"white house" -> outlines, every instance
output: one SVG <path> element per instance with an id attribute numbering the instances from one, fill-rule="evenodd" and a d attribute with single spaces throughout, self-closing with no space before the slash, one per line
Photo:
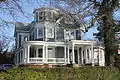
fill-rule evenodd
<path id="1" fill-rule="evenodd" d="M 94 41 L 89 41 L 81 40 L 81 31 L 76 29 L 67 28 L 60 26 L 59 25 L 58 20 L 60 20 L 62 18 L 58 15 L 62 14 L 57 9 L 45 8 L 34 9 L 34 21 L 30 23 L 26 23 L 16 22 L 15 27 L 15 32 L 14 34 L 16 46 L 15 59 L 15 64 L 17 65 L 36 64 L 42 65 L 46 64 L 55 65 L 65 65 L 70 64 L 70 62 L 79 66 L 90 64 L 93 66 L 99 63 L 100 66 L 104 66 L 104 51 L 103 53 L 102 51 L 102 55 L 94 50 Z M 73 22 L 69 19 L 65 19 L 63 20 L 66 24 L 71 25 L 72 23 Z M 103 49 L 100 48 L 96 50 L 101 50 L 100 49 L 103 51 Z M 102 57 L 103 59 L 100 58 Z M 99 57 L 97 56 L 99 55 Z"/>

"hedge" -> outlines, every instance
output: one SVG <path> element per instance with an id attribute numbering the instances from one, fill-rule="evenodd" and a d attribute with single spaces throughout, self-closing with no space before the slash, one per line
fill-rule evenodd
<path id="1" fill-rule="evenodd" d="M 79 68 L 43 68 L 39 69 L 23 68 L 13 68 L 7 71 L 9 72 L 5 73 L 7 72 L 1 72 L 0 75 L 0 80 L 120 80 L 120 73 L 118 69 L 117 68 L 103 67 L 81 67 Z"/>

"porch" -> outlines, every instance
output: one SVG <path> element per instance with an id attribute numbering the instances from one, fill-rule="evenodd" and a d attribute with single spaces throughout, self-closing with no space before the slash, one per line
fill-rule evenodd
<path id="1" fill-rule="evenodd" d="M 18 55 L 17 53 L 17 62 L 19 65 L 24 64 L 48 64 L 61 65 L 65 65 L 70 64 L 71 61 L 74 64 L 78 64 L 76 65 L 81 66 L 87 64 L 92 64 L 92 66 L 94 66 L 94 62 L 93 49 L 93 42 L 89 41 L 73 40 L 74 41 L 70 41 L 66 43 L 67 42 L 52 42 L 36 41 L 26 41 L 23 46 L 23 47 L 19 53 Z"/>

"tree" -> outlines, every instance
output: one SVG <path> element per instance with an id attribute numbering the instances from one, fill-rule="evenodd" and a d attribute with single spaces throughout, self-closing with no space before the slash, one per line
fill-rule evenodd
<path id="1" fill-rule="evenodd" d="M 103 39 L 105 48 L 105 57 L 106 65 L 108 66 L 112 64 L 113 66 L 114 56 L 116 54 L 118 53 L 116 53 L 118 49 L 117 42 L 115 36 L 116 32 L 120 31 L 120 25 L 119 21 L 115 20 L 113 17 L 113 15 L 114 11 L 118 9 L 119 7 L 119 0 L 53 0 L 53 2 L 55 5 L 56 6 L 69 15 L 71 15 L 71 13 L 74 13 L 74 15 L 78 15 L 80 17 L 76 19 L 74 19 L 76 24 L 74 24 L 75 26 L 79 28 L 80 27 L 84 28 L 85 33 L 89 28 L 90 28 L 96 25 L 96 26 L 100 27 L 97 29 L 101 28 L 100 32 L 97 34 L 96 34 L 99 39 Z M 73 18 L 75 17 L 70 16 Z M 87 20 L 84 19 L 88 18 L 87 19 Z M 58 4 L 55 4 L 56 3 Z"/>
<path id="2" fill-rule="evenodd" d="M 113 60 L 114 62 L 113 58 L 114 60 L 114 55 L 117 54 L 118 46 L 117 47 L 117 42 L 115 37 L 115 33 L 118 31 L 120 31 L 119 29 L 118 29 L 120 25 L 115 23 L 115 20 L 113 18 L 113 14 L 115 9 L 118 8 L 119 2 L 119 0 L 103 0 L 100 6 L 99 5 L 99 9 L 98 13 L 100 17 L 101 15 L 101 20 L 100 18 L 101 22 L 100 26 L 102 29 L 101 33 L 102 31 L 102 36 L 104 41 L 105 51 L 105 57 L 106 65 L 109 65 L 114 63 Z"/>
<path id="3" fill-rule="evenodd" d="M 26 15 L 26 13 L 23 8 L 21 4 L 20 0 L 0 0 L 0 53 L 6 51 L 7 48 L 8 50 L 8 46 L 9 48 L 11 44 L 11 40 L 13 43 L 14 39 L 14 38 L 7 34 L 8 32 L 7 33 L 8 29 L 9 29 L 14 26 L 14 22 L 17 21 L 19 21 L 19 17 L 23 16 L 26 17 L 29 15 Z"/>
<path id="4" fill-rule="evenodd" d="M 66 15 L 66 17 L 70 16 L 69 17 L 73 18 L 74 23 L 73 25 L 68 27 L 69 28 L 81 29 L 83 32 L 87 32 L 89 28 L 94 27 L 92 26 L 96 26 L 102 29 L 100 31 L 97 35 L 103 37 L 100 39 L 103 39 L 105 48 L 105 56 L 106 64 L 107 66 L 111 64 L 113 64 L 113 60 L 111 60 L 114 56 L 116 53 L 116 51 L 118 48 L 115 37 L 115 33 L 119 31 L 120 31 L 120 23 L 119 21 L 114 19 L 113 16 L 113 14 L 118 7 L 119 9 L 119 0 L 47 0 L 50 5 L 47 7 L 56 7 L 60 9 L 62 13 Z M 21 5 L 20 4 L 20 0 L 0 0 L 6 2 L 0 2 L 1 3 L 0 5 L 1 11 L 11 16 L 13 20 L 17 20 L 15 19 L 18 18 L 19 14 L 21 14 L 25 15 L 25 14 Z M 2 26 L 10 22 L 8 22 L 2 18 L 0 18 L 0 22 L 2 23 Z M 41 0 L 34 0 L 33 2 L 40 4 Z M 64 27 L 69 26 L 66 23 L 62 22 L 62 23 Z M 26 1 L 30 2 L 33 0 L 28 0 Z M 1 23 L 0 25 L 1 27 Z"/>
<path id="5" fill-rule="evenodd" d="M 0 53 L 6 53 L 11 46 L 9 46 L 13 44 L 12 43 L 14 40 L 14 38 L 10 38 L 6 36 L 2 36 L 2 40 L 0 40 Z"/>

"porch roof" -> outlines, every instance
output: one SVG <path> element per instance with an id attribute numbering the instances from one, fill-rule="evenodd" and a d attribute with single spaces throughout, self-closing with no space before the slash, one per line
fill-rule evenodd
<path id="1" fill-rule="evenodd" d="M 74 44 L 77 45 L 75 44 L 87 45 L 93 45 L 95 41 L 91 41 L 81 40 L 72 40 L 67 43 L 70 45 Z"/>
<path id="2" fill-rule="evenodd" d="M 64 42 L 52 42 L 40 41 L 26 41 L 22 44 L 33 45 L 40 45 L 53 46 L 65 46 L 68 45 Z"/>
<path id="3" fill-rule="evenodd" d="M 39 41 L 26 41 L 22 43 L 25 45 L 40 45 L 44 46 L 42 45 L 51 46 L 61 46 L 74 45 L 72 44 L 77 45 L 82 45 L 80 46 L 85 45 L 94 45 L 92 44 L 96 41 L 92 41 L 78 40 L 72 40 L 68 42 L 53 42 Z"/>

